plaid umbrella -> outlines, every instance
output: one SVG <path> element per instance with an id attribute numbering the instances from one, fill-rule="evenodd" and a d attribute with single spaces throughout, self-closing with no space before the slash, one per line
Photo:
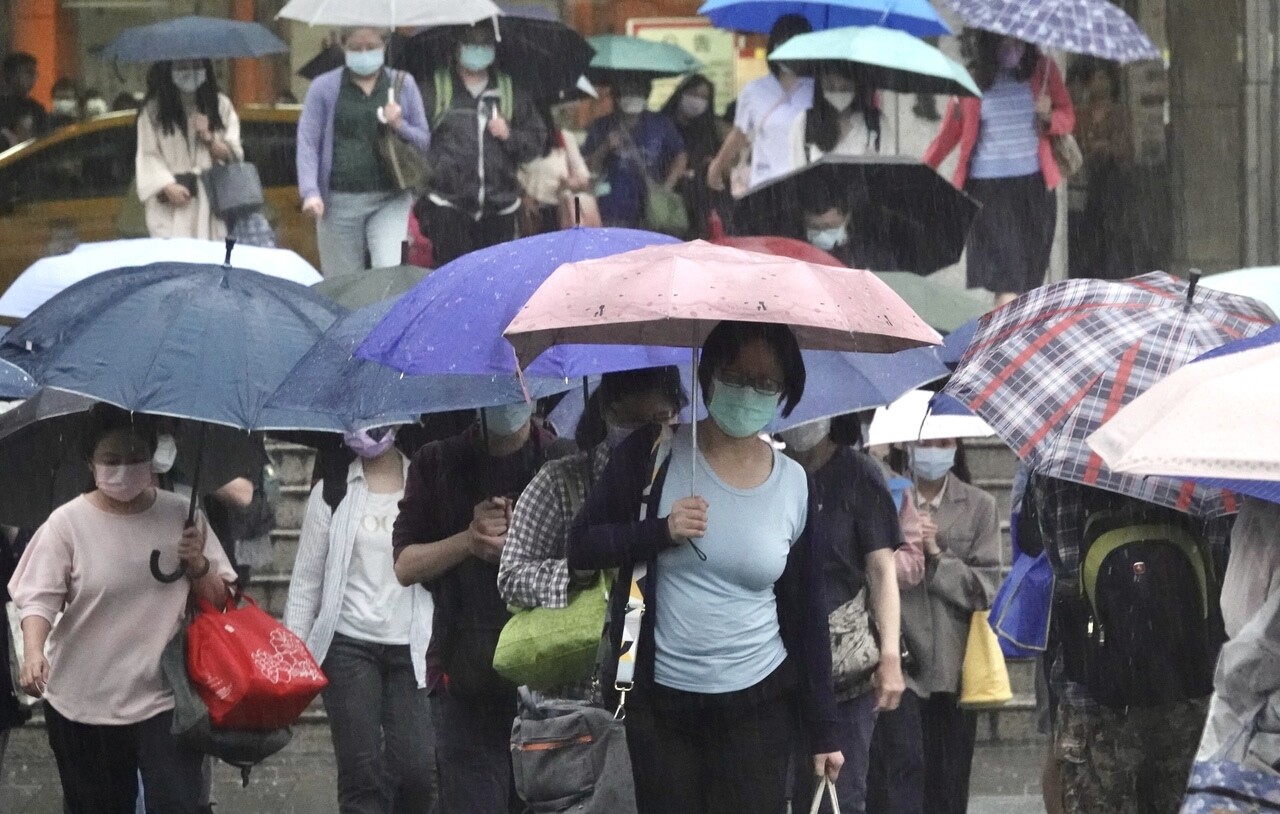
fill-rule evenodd
<path id="1" fill-rule="evenodd" d="M 1105 0 L 946 0 L 968 26 L 1014 37 L 1043 47 L 1090 55 L 1124 63 L 1162 58 L 1160 52 L 1132 18 L 1121 9 Z"/>
<path id="2" fill-rule="evenodd" d="M 1113 491 L 1201 516 L 1216 516 L 1236 510 L 1231 494 L 1179 479 L 1129 475 L 1112 472 L 1086 444 L 1086 438 L 1124 406 L 1165 376 L 1205 352 L 1233 340 L 1257 334 L 1277 320 L 1266 306 L 1251 299 L 1199 288 L 1159 271 L 1123 281 L 1072 280 L 1041 287 L 981 319 L 973 340 L 944 392 L 960 400 L 991 425 L 1025 462 L 1041 474 Z"/>

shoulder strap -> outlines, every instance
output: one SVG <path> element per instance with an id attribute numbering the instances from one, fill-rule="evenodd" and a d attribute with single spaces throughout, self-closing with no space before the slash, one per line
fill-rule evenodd
<path id="1" fill-rule="evenodd" d="M 504 120 L 510 121 L 513 115 L 514 109 L 514 90 L 513 81 L 510 75 L 504 72 L 500 72 L 497 76 L 497 80 L 499 96 L 499 113 Z"/>
<path id="2" fill-rule="evenodd" d="M 435 94 L 433 111 L 431 124 L 433 129 L 441 122 L 452 104 L 453 90 L 452 76 L 447 70 L 438 69 L 433 76 Z"/>

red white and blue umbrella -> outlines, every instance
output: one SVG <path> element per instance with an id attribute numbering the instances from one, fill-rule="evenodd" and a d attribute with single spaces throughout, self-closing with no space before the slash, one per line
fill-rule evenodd
<path id="1" fill-rule="evenodd" d="M 948 5 L 962 18 L 966 26 L 1013 37 L 1042 47 L 1089 55 L 1124 63 L 1161 59 L 1161 53 L 1133 19 L 1120 8 L 1105 0 L 947 0 Z"/>

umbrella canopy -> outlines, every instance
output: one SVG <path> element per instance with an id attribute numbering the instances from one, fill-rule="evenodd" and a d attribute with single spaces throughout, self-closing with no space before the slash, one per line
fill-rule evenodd
<path id="1" fill-rule="evenodd" d="M 558 20 L 534 15 L 524 9 L 509 9 L 498 23 L 497 64 L 511 74 L 516 84 L 538 101 L 554 101 L 572 98 L 580 94 L 579 83 L 591 64 L 595 51 L 583 36 Z M 428 77 L 438 69 L 449 68 L 459 27 L 428 28 L 410 39 L 404 54 L 405 67 L 417 76 Z"/>
<path id="2" fill-rule="evenodd" d="M 703 66 L 701 62 L 686 50 L 675 44 L 648 40 L 624 35 L 599 35 L 588 38 L 588 43 L 596 52 L 590 63 L 591 71 L 624 72 L 643 75 L 652 78 L 676 76 L 701 70 Z"/>
<path id="3" fill-rule="evenodd" d="M 889 354 L 859 353 L 838 353 L 823 351 L 803 351 L 806 371 L 806 390 L 802 400 L 788 417 L 776 419 L 770 430 L 780 431 L 814 420 L 877 408 L 894 401 L 914 388 L 939 380 L 949 374 L 933 348 L 918 348 Z"/>
<path id="4" fill-rule="evenodd" d="M 3 356 L 26 370 L 41 385 L 62 389 L 133 411 L 191 419 L 245 429 L 342 429 L 333 422 L 308 413 L 265 409 L 265 403 L 296 364 L 345 310 L 303 286 L 236 267 L 167 263 L 102 273 L 75 285 L 50 300 L 3 338 Z"/>
<path id="5" fill-rule="evenodd" d="M 941 359 L 949 368 L 954 369 L 965 355 L 979 327 L 980 316 L 959 326 L 948 334 L 938 352 Z"/>
<path id="6" fill-rule="evenodd" d="M 1161 59 L 1160 52 L 1132 18 L 1120 8 L 1105 0 L 985 0 L 947 0 L 947 4 L 962 18 L 967 26 L 1006 35 L 1046 48 L 1094 56 L 1123 63 Z"/>
<path id="7" fill-rule="evenodd" d="M 395 304 L 389 300 L 359 310 L 337 321 L 299 362 L 268 402 L 268 407 L 288 412 L 302 411 L 324 415 L 334 423 L 351 430 L 415 422 L 424 413 L 498 406 L 525 400 L 525 392 L 517 375 L 472 376 L 452 374 L 406 375 L 392 368 L 353 356 L 356 347 Z M 526 382 L 529 398 L 539 398 L 568 390 L 576 384 L 562 379 L 530 379 Z"/>
<path id="8" fill-rule="evenodd" d="M 402 265 L 369 270 L 354 274 L 340 275 L 326 279 L 311 286 L 314 291 L 346 308 L 354 311 L 393 298 L 397 298 L 418 284 L 431 271 L 425 268 L 407 265 Z"/>
<path id="9" fill-rule="evenodd" d="M 942 36 L 953 33 L 927 0 L 792 0 L 708 0 L 699 9 L 698 13 L 709 18 L 717 27 L 752 33 L 768 33 L 780 17 L 790 14 L 800 14 L 807 18 L 815 30 L 855 26 L 880 26 L 903 31 L 919 37 Z"/>
<path id="10" fill-rule="evenodd" d="M 146 238 L 82 244 L 70 253 L 43 258 L 26 269 L 0 297 L 0 317 L 16 320 L 24 319 L 51 298 L 76 283 L 106 271 L 160 262 L 217 263 L 225 259 L 226 247 L 223 242 L 180 238 L 163 239 Z M 237 245 L 232 252 L 236 266 L 305 285 L 318 284 L 323 278 L 304 258 L 289 250 Z"/>
<path id="11" fill-rule="evenodd" d="M 857 64 L 873 87 L 901 93 L 922 93 L 967 96 L 981 96 L 981 92 L 966 69 L 935 47 L 907 33 L 878 26 L 829 29 L 800 35 L 789 40 L 769 55 L 769 60 L 776 62 L 835 62 Z"/>
<path id="12" fill-rule="evenodd" d="M 1269 267 L 1255 267 L 1208 275 L 1201 282 L 1202 286 L 1215 290 L 1251 297 L 1264 303 L 1276 313 L 1280 313 L 1280 265 Z"/>
<path id="13" fill-rule="evenodd" d="M 498 6 L 490 0 L 358 0 L 290 0 L 278 14 L 277 18 L 296 20 L 312 25 L 343 26 L 372 26 L 388 28 L 417 27 L 448 25 L 470 25 L 503 14 Z"/>
<path id="14" fill-rule="evenodd" d="M 357 350 L 357 355 L 410 374 L 511 374 L 519 371 L 514 351 L 501 333 L 531 296 L 561 264 L 606 257 L 646 246 L 679 243 L 675 238 L 643 231 L 623 229 L 575 228 L 511 241 L 465 255 L 433 272 L 390 310 Z M 586 346 L 559 348 L 523 371 L 529 376 L 574 379 L 606 372 L 682 363 L 686 354 L 651 348 L 607 348 Z"/>
<path id="15" fill-rule="evenodd" d="M 1125 281 L 1071 280 L 1042 287 L 983 317 L 973 341 L 945 390 L 988 422 L 1011 448 L 1038 473 L 1119 493 L 1205 517 L 1230 513 L 1229 499 L 1221 490 L 1200 488 L 1179 479 L 1141 477 L 1112 471 L 1088 446 L 1085 440 L 1124 406 L 1168 374 L 1204 352 L 1232 340 L 1257 334 L 1277 320 L 1270 310 L 1251 299 L 1196 289 L 1159 271 Z"/>
<path id="16" fill-rule="evenodd" d="M 124 62 L 145 63 L 167 60 L 250 58 L 288 52 L 288 45 L 264 26 L 254 22 L 195 16 L 189 16 L 126 29 L 102 50 L 102 59 Z"/>
<path id="17" fill-rule="evenodd" d="M 995 432 L 986 422 L 971 413 L 964 415 L 935 414 L 931 410 L 931 402 L 936 394 L 923 390 L 912 390 L 887 406 L 877 409 L 872 419 L 866 441 L 867 445 L 879 445 L 953 438 L 982 438 L 994 436 Z"/>
<path id="18" fill-rule="evenodd" d="M 851 212 L 850 232 L 857 235 L 861 251 L 874 258 L 893 258 L 892 262 L 862 263 L 877 271 L 908 271 L 925 275 L 959 261 L 971 223 L 979 208 L 975 202 L 928 166 L 913 158 L 882 156 L 829 156 L 756 187 L 735 203 L 731 223 L 735 234 L 774 234 L 803 237 L 803 208 L 817 194 L 825 201 L 838 197 Z"/>
<path id="19" fill-rule="evenodd" d="M 890 289 L 870 273 L 764 255 L 698 241 L 680 244 L 652 246 L 612 257 L 566 264 L 549 277 L 520 311 L 505 332 L 525 365 L 554 345 L 573 343 L 646 345 L 698 348 L 718 322 L 736 320 L 790 325 L 802 347 L 812 349 L 883 353 L 937 344 L 941 339 Z"/>

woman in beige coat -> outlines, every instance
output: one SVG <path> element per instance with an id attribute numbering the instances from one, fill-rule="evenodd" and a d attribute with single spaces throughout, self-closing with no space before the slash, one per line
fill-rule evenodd
<path id="1" fill-rule="evenodd" d="M 137 120 L 138 148 L 136 164 L 138 195 L 144 205 L 148 233 L 153 237 L 184 237 L 216 240 L 227 236 L 227 226 L 212 213 L 209 195 L 200 176 L 217 162 L 243 158 L 239 119 L 229 98 L 219 92 L 210 60 L 184 60 L 154 63 L 147 76 L 147 94 Z"/>

